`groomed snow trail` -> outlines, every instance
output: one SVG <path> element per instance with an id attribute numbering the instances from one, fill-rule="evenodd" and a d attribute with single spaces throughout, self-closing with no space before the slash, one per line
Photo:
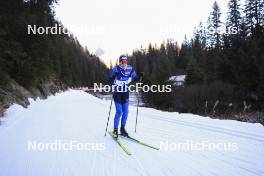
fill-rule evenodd
<path id="1" fill-rule="evenodd" d="M 131 152 L 131 157 L 125 154 L 109 135 L 104 138 L 104 133 L 110 102 L 99 99 L 81 91 L 71 90 L 50 97 L 45 100 L 30 100 L 31 104 L 27 109 L 14 105 L 8 109 L 0 127 L 0 176 L 98 176 L 177 176 L 237 176 L 264 176 L 264 127 L 259 124 L 252 124 L 228 120 L 217 120 L 190 114 L 184 114 L 164 112 L 149 108 L 139 108 L 139 112 L 137 134 L 133 132 L 135 123 L 136 107 L 131 106 L 128 120 L 127 129 L 132 136 L 142 139 L 147 143 L 157 146 L 161 144 L 170 144 L 169 150 L 162 146 L 161 150 L 157 151 L 124 139 L 121 139 Z M 28 150 L 29 141 L 40 143 L 51 143 L 55 141 L 67 142 L 74 141 L 81 143 L 98 144 L 104 144 L 104 150 L 68 150 Z M 185 148 L 177 150 L 175 144 L 192 142 L 194 145 L 203 141 L 210 143 L 235 143 L 238 149 L 232 151 L 216 150 L 189 150 Z M 114 113 L 114 106 L 113 106 L 109 127 L 112 131 Z"/>

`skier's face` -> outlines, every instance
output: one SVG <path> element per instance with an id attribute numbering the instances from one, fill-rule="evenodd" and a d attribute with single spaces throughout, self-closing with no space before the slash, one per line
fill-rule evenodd
<path id="1" fill-rule="evenodd" d="M 120 67 L 124 69 L 127 67 L 127 60 L 121 60 L 119 63 Z"/>

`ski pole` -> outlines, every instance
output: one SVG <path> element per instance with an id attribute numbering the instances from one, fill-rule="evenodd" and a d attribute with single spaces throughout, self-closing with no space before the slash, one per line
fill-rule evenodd
<path id="1" fill-rule="evenodd" d="M 139 100 L 139 92 L 137 92 L 138 101 L 137 104 L 137 109 L 136 116 L 135 129 L 135 134 L 136 132 L 137 122 L 138 114 Z"/>
<path id="2" fill-rule="evenodd" d="M 135 125 L 135 132 L 136 134 L 137 122 L 138 115 L 139 101 L 139 92 L 137 92 L 137 96 L 138 100 L 137 105 L 136 120 Z M 143 72 L 141 72 L 141 77 L 140 75 L 139 83 L 143 82 L 142 81 Z"/>
<path id="3" fill-rule="evenodd" d="M 137 105 L 136 120 L 135 125 L 135 132 L 136 134 L 137 122 L 138 115 L 139 101 L 139 92 L 137 92 L 137 96 L 138 100 Z M 142 78 L 141 76 L 139 83 L 143 82 L 142 81 Z"/>
<path id="4" fill-rule="evenodd" d="M 111 104 L 109 110 L 108 118 L 106 127 L 105 131 L 105 135 L 103 136 L 106 136 L 107 128 L 108 130 L 108 125 L 110 117 L 112 107 L 113 97 L 113 95 L 111 99 Z"/>
<path id="5" fill-rule="evenodd" d="M 109 110 L 108 118 L 105 131 L 105 135 L 103 136 L 106 136 L 107 128 L 108 130 L 108 125 L 110 117 L 112 107 L 113 97 L 113 93 L 111 99 L 111 104 Z M 115 72 L 114 80 L 114 84 L 115 86 L 117 74 Z M 111 85 L 112 85 L 112 84 L 111 83 Z"/>

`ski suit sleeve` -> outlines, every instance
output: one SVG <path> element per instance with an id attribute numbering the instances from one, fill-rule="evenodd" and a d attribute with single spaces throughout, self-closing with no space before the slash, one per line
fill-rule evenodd
<path id="1" fill-rule="evenodd" d="M 141 79 L 140 78 L 136 73 L 134 68 L 132 68 L 131 75 L 132 80 L 137 82 Z"/>
<path id="2" fill-rule="evenodd" d="M 114 82 L 114 81 L 118 74 L 118 70 L 116 65 L 111 71 L 109 77 L 108 82 L 111 86 Z"/>

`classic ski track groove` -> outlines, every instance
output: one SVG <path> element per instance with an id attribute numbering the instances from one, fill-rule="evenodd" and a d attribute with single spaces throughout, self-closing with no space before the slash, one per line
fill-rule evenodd
<path id="1" fill-rule="evenodd" d="M 219 127 L 212 126 L 200 124 L 199 123 L 187 122 L 182 121 L 178 120 L 172 120 L 164 118 L 165 119 L 156 118 L 147 116 L 147 118 L 150 118 L 156 120 L 169 122 L 174 123 L 180 125 L 187 126 L 195 128 L 197 128 L 210 131 L 213 132 L 215 132 L 223 134 L 230 135 L 238 137 L 244 138 L 261 142 L 264 142 L 264 136 L 260 135 L 255 135 L 251 133 L 247 133 L 234 130 L 227 129 Z M 241 133 L 245 135 L 243 135 L 237 134 L 237 133 Z"/>

